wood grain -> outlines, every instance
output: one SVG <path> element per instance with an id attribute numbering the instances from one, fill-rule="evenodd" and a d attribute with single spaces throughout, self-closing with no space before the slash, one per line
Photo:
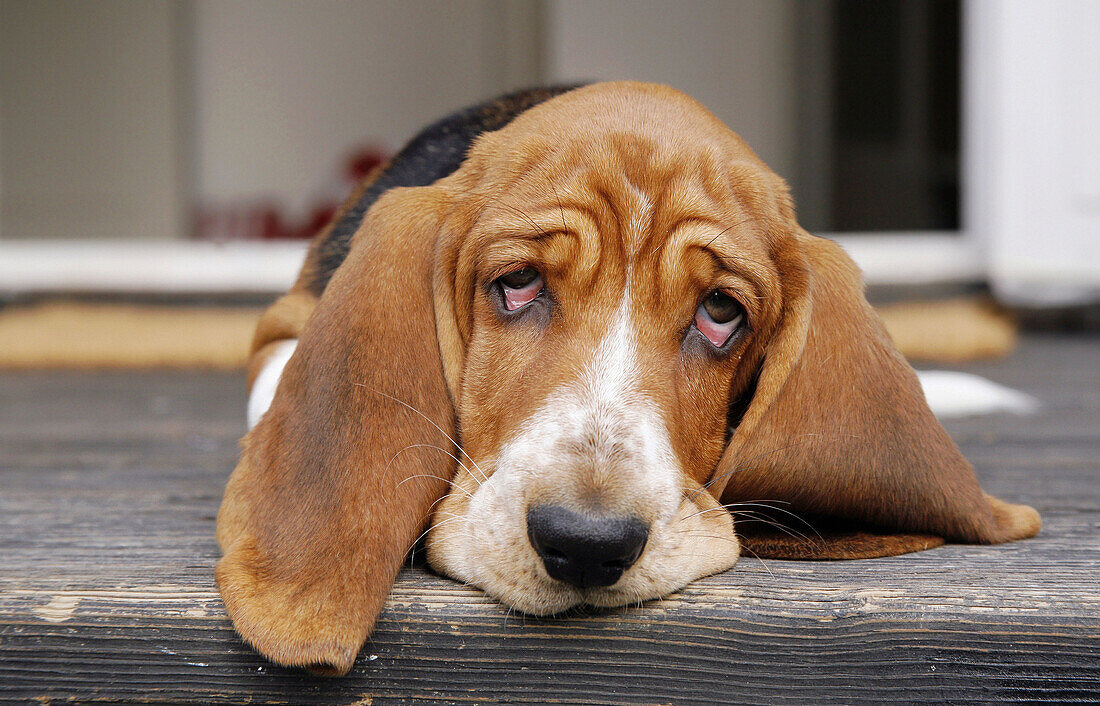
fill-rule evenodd
<path id="1" fill-rule="evenodd" d="M 431 574 L 417 560 L 401 575 L 374 635 L 347 678 L 323 679 L 272 666 L 236 638 L 212 583 L 214 517 L 243 425 L 243 379 L 235 374 L 163 372 L 78 374 L 4 373 L 0 380 L 0 700 L 8 702 L 309 703 L 513 703 L 632 704 L 957 702 L 961 703 L 1100 701 L 1100 383 L 1097 339 L 1031 338 L 1008 360 L 965 367 L 1035 394 L 1045 405 L 1035 417 L 987 417 L 948 424 L 991 493 L 1038 507 L 1046 524 L 1038 539 L 989 548 L 953 545 L 917 554 L 857 562 L 764 562 L 745 556 L 732 571 L 695 583 L 674 596 L 637 607 L 540 619 L 512 614 L 480 593 Z"/>

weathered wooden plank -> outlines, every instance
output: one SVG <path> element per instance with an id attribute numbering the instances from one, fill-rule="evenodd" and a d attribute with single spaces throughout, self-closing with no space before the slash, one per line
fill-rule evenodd
<path id="1" fill-rule="evenodd" d="M 929 616 L 923 612 L 866 612 L 806 615 L 794 610 L 767 611 L 720 603 L 704 589 L 702 594 L 672 607 L 659 603 L 598 616 L 575 616 L 549 620 L 511 617 L 479 602 L 451 601 L 432 611 L 419 600 L 405 604 L 396 596 L 350 679 L 318 680 L 268 665 L 239 644 L 223 618 L 140 619 L 117 616 L 52 625 L 4 624 L 4 658 L 0 671 L 6 694 L 21 697 L 116 697 L 165 702 L 253 699 L 298 702 L 312 694 L 324 694 L 328 702 L 351 702 L 369 694 L 376 698 L 591 703 L 710 703 L 733 701 L 780 703 L 837 703 L 929 700 L 936 693 L 952 701 L 1085 700 L 1098 694 L 1097 649 L 1100 627 L 999 617 Z"/>
<path id="2" fill-rule="evenodd" d="M 962 420 L 948 425 L 991 492 L 1036 505 L 1044 514 L 1045 529 L 1038 539 L 1000 547 L 949 546 L 913 555 L 861 562 L 807 563 L 743 559 L 734 570 L 693 584 L 674 596 L 637 607 L 543 619 L 513 615 L 480 593 L 432 575 L 417 563 L 401 575 L 373 638 L 347 679 L 319 679 L 265 663 L 234 635 L 212 584 L 214 516 L 243 425 L 244 386 L 240 376 L 208 373 L 0 374 L 0 700 L 252 703 L 709 703 L 732 702 L 810 703 L 1094 701 L 1100 698 L 1100 479 L 1100 383 L 1096 339 L 1028 339 L 1017 356 L 969 368 L 1030 391 L 1046 404 L 1039 416 Z"/>

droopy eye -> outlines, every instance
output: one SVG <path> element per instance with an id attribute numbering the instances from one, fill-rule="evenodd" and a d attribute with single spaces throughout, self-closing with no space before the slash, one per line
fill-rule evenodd
<path id="1" fill-rule="evenodd" d="M 699 306 L 696 312 L 694 321 L 697 328 L 716 347 L 721 348 L 740 327 L 744 321 L 744 311 L 740 304 L 732 297 L 720 291 L 712 291 Z"/>
<path id="2" fill-rule="evenodd" d="M 502 276 L 496 281 L 502 292 L 505 308 L 510 311 L 514 311 L 526 305 L 535 299 L 542 290 L 544 285 L 542 277 L 536 269 L 529 267 L 525 267 Z"/>

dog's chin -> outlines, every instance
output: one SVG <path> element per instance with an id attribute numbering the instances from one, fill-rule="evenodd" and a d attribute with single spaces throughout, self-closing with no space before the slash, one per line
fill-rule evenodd
<path id="1" fill-rule="evenodd" d="M 556 581 L 546 580 L 536 585 L 524 587 L 511 586 L 507 587 L 475 584 L 493 598 L 505 606 L 521 613 L 534 616 L 551 616 L 575 609 L 591 608 L 608 609 L 629 605 L 638 605 L 648 600 L 662 598 L 680 589 L 690 581 L 684 581 L 682 585 L 666 587 L 659 590 L 642 591 L 619 585 L 590 589 L 578 589 Z"/>
<path id="2" fill-rule="evenodd" d="M 555 591 L 556 595 L 549 599 L 543 594 L 541 599 L 536 601 L 529 600 L 530 596 L 518 596 L 522 600 L 515 601 L 507 597 L 486 592 L 505 606 L 521 613 L 534 616 L 549 616 L 561 614 L 571 610 L 590 608 L 603 610 L 616 608 L 628 605 L 639 605 L 645 601 L 661 598 L 665 595 L 640 596 L 633 593 L 615 590 L 601 589 L 583 591 L 566 588 L 562 590 Z"/>

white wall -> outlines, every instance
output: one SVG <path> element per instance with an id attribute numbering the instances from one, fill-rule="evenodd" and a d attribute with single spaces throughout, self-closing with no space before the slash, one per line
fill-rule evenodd
<path id="1" fill-rule="evenodd" d="M 796 7 L 794 0 L 684 0 L 676 3 L 663 0 L 547 0 L 546 75 L 552 81 L 584 79 L 632 79 L 669 84 L 697 98 L 740 135 L 779 175 L 792 180 L 796 175 L 797 144 Z"/>
<path id="2" fill-rule="evenodd" d="M 165 1 L 97 0 L 93 2 L 0 0 L 0 237 L 7 239 L 133 238 L 162 239 L 178 236 L 182 229 L 186 190 L 182 182 L 177 38 L 174 32 L 176 6 Z"/>
<path id="3" fill-rule="evenodd" d="M 502 36 L 520 4 L 483 0 L 456 2 L 417 0 L 299 2 L 295 0 L 199 0 L 194 8 L 196 191 L 201 201 L 214 202 L 243 198 L 274 196 L 293 211 L 314 199 L 334 177 L 350 147 L 374 142 L 388 149 L 398 148 L 421 127 L 451 111 L 499 91 L 503 82 L 523 80 L 503 62 Z"/>
<path id="4" fill-rule="evenodd" d="M 365 143 L 396 149 L 420 127 L 450 111 L 506 89 L 537 82 L 538 38 L 536 0 L 392 0 L 307 2 L 291 0 L 95 0 L 0 0 L 0 237 L 7 239 L 55 239 L 179 238 L 188 235 L 192 206 L 269 199 L 295 213 L 319 198 L 342 198 L 339 174 L 349 150 Z"/>

